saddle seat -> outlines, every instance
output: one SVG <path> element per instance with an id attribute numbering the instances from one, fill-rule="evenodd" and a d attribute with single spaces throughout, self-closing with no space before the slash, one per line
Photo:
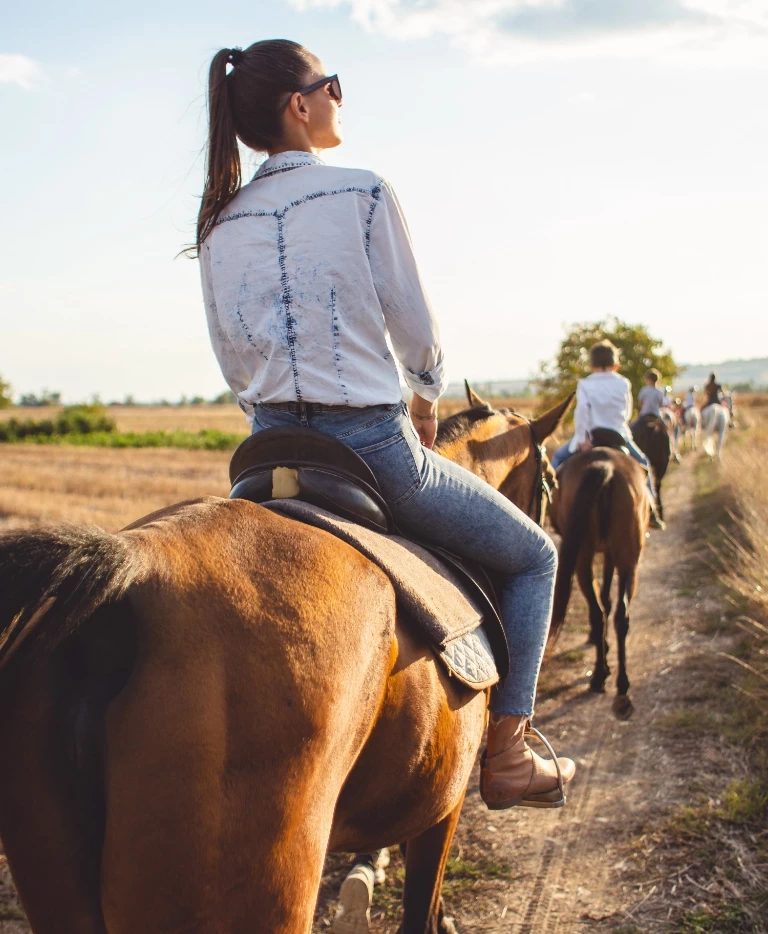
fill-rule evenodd
<path id="1" fill-rule="evenodd" d="M 618 431 L 608 428 L 599 427 L 591 430 L 590 433 L 593 447 L 606 447 L 611 449 L 620 451 L 630 457 L 630 453 L 626 441 Z"/>
<path id="2" fill-rule="evenodd" d="M 509 652 L 501 622 L 498 599 L 491 579 L 483 568 L 430 543 L 419 541 L 398 531 L 372 471 L 357 453 L 334 437 L 312 428 L 272 428 L 248 437 L 236 450 L 230 464 L 231 498 L 248 500 L 310 525 L 326 530 L 352 545 L 376 563 L 391 577 L 399 601 L 408 607 L 449 671 L 469 686 L 478 689 L 490 686 L 509 671 Z"/>
<path id="3" fill-rule="evenodd" d="M 271 428 L 251 436 L 239 445 L 232 458 L 229 470 L 231 489 L 230 498 L 241 498 L 260 503 L 275 499 L 296 498 L 361 524 L 367 528 L 384 533 L 393 532 L 394 525 L 389 509 L 382 497 L 372 471 L 359 455 L 332 436 L 312 428 Z"/>

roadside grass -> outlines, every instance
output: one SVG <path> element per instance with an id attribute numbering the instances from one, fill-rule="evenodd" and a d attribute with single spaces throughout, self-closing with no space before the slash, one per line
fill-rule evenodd
<path id="1" fill-rule="evenodd" d="M 706 649 L 688 657 L 685 664 L 694 686 L 680 707 L 660 714 L 654 724 L 661 733 L 677 737 L 689 748 L 701 774 L 685 786 L 682 805 L 664 819 L 641 829 L 626 851 L 639 887 L 652 897 L 642 898 L 641 907 L 629 910 L 641 934 L 765 934 L 768 930 L 768 546 L 768 490 L 761 481 L 768 443 L 763 421 L 738 434 L 720 466 L 701 460 L 694 469 L 695 493 L 694 550 L 704 557 L 688 574 L 684 594 L 700 608 L 696 630 L 707 638 Z M 653 879 L 657 892 L 644 888 Z"/>

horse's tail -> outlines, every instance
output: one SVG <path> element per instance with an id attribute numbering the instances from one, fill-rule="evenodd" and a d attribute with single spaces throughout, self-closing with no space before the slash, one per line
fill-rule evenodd
<path id="1" fill-rule="evenodd" d="M 596 508 L 600 538 L 605 539 L 608 534 L 611 504 L 611 488 L 614 471 L 614 461 L 609 459 L 592 462 L 584 471 L 575 494 L 561 544 L 555 590 L 552 623 L 550 631 L 550 645 L 554 644 L 563 625 L 571 593 L 572 581 L 582 543 L 590 531 L 592 511 Z"/>
<path id="2" fill-rule="evenodd" d="M 0 534 L 0 669 L 12 658 L 20 659 L 33 654 L 47 654 L 71 634 L 102 605 L 121 598 L 138 573 L 138 559 L 125 540 L 92 527 L 61 526 L 51 529 L 13 531 Z"/>

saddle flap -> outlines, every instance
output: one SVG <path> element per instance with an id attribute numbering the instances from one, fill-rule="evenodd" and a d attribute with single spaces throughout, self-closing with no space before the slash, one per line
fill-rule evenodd
<path id="1" fill-rule="evenodd" d="M 421 630 L 446 668 L 463 683 L 476 690 L 489 687 L 507 674 L 509 669 L 509 652 L 501 623 L 478 584 L 470 584 L 468 576 L 458 574 L 459 568 L 418 544 L 399 536 L 379 534 L 322 509 L 294 499 L 267 502 L 267 507 L 287 517 L 327 531 L 356 549 L 380 567 L 390 577 L 400 608 Z"/>

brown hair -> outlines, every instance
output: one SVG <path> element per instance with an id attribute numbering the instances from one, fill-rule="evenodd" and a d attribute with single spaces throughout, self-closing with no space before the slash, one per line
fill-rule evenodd
<path id="1" fill-rule="evenodd" d="M 598 343 L 591 348 L 589 354 L 591 367 L 606 369 L 612 367 L 618 363 L 618 351 L 615 345 L 611 341 L 606 339 Z"/>
<path id="2" fill-rule="evenodd" d="M 259 152 L 266 151 L 279 142 L 282 136 L 282 109 L 287 95 L 302 88 L 312 70 L 311 53 L 299 44 L 286 39 L 257 41 L 246 49 L 222 49 L 213 58 L 209 72 L 208 109 L 209 125 L 206 161 L 206 179 L 197 223 L 196 256 L 202 243 L 215 225 L 222 211 L 240 189 L 242 178 L 238 139 L 249 148 Z"/>
<path id="3" fill-rule="evenodd" d="M 661 374 L 659 370 L 655 368 L 653 368 L 646 371 L 644 375 L 644 379 L 648 380 L 650 379 L 655 385 L 661 378 Z"/>

